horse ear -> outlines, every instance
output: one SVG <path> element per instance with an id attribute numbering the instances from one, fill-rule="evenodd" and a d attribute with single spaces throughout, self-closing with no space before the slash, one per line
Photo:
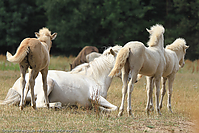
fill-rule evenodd
<path id="1" fill-rule="evenodd" d="M 35 32 L 35 35 L 38 39 L 40 36 L 41 35 L 37 32 Z"/>
<path id="2" fill-rule="evenodd" d="M 190 46 L 185 46 L 185 49 L 188 49 L 189 47 Z"/>
<path id="3" fill-rule="evenodd" d="M 116 53 L 111 49 L 110 48 L 110 53 L 114 56 L 116 56 Z"/>
<path id="4" fill-rule="evenodd" d="M 150 32 L 148 33 L 152 34 L 152 31 L 146 28 L 147 32 Z"/>
<path id="5" fill-rule="evenodd" d="M 51 40 L 54 40 L 56 38 L 57 34 L 58 33 L 53 33 L 55 34 L 51 35 Z"/>

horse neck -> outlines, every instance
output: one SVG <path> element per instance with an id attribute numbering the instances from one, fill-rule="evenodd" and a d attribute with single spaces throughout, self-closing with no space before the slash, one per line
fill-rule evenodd
<path id="1" fill-rule="evenodd" d="M 51 41 L 49 42 L 41 40 L 40 41 L 47 50 L 50 51 L 51 47 L 51 43 L 53 43 Z"/>
<path id="2" fill-rule="evenodd" d="M 99 67 L 98 71 L 96 71 L 90 70 L 96 74 L 93 74 L 93 77 L 94 79 L 101 87 L 100 91 L 106 93 L 107 93 L 108 90 L 112 81 L 112 80 L 113 79 L 108 76 L 113 67 L 114 63 L 110 61 L 111 62 L 104 62 L 103 64 L 107 66 L 103 66 L 103 68 L 99 66 Z M 97 67 L 95 66 L 94 66 L 92 67 Z M 103 69 L 104 68 L 106 69 Z"/>
<path id="3" fill-rule="evenodd" d="M 175 50 L 174 52 L 176 53 L 179 63 L 183 57 L 183 53 L 181 49 L 179 50 Z"/>
<path id="4" fill-rule="evenodd" d="M 156 45 L 148 46 L 150 47 L 154 47 L 162 51 L 163 53 L 164 51 L 164 36 L 162 34 L 161 36 L 158 40 Z M 150 41 L 151 41 L 151 40 L 150 39 Z"/>

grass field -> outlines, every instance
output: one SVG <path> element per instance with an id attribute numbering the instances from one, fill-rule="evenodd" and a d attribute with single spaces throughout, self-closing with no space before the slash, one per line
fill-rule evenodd
<path id="1" fill-rule="evenodd" d="M 185 67 L 180 70 L 176 76 L 173 86 L 172 104 L 173 114 L 169 113 L 166 106 L 167 102 L 167 95 L 165 96 L 161 116 L 157 116 L 156 112 L 151 112 L 151 114 L 148 118 L 145 111 L 146 101 L 146 92 L 145 87 L 146 83 L 145 78 L 141 78 L 140 82 L 136 83 L 132 95 L 132 112 L 134 113 L 134 117 L 128 117 L 125 110 L 123 117 L 117 117 L 117 111 L 109 114 L 98 114 L 93 109 L 89 110 L 88 109 L 69 107 L 61 109 L 41 109 L 33 110 L 30 106 L 26 106 L 22 112 L 17 106 L 0 106 L 0 132 L 192 132 L 197 131 L 199 114 L 199 70 L 198 71 L 199 61 L 192 62 L 187 59 Z M 0 100 L 4 99 L 9 89 L 19 77 L 19 69 L 18 64 L 14 64 L 7 62 L 5 56 L 0 56 L 0 84 L 1 88 L 0 95 Z M 121 98 L 121 92 L 122 84 L 120 78 L 114 78 L 109 90 L 107 99 L 115 105 L 120 106 Z M 71 57 L 51 57 L 51 63 L 48 69 L 54 69 L 68 71 L 69 69 L 69 64 L 75 58 Z"/>

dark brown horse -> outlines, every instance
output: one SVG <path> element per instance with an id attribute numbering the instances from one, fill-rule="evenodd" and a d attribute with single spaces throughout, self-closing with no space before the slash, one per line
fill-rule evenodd
<path id="1" fill-rule="evenodd" d="M 75 59 L 71 65 L 70 63 L 70 70 L 71 70 L 77 66 L 79 65 L 87 62 L 86 57 L 86 55 L 92 52 L 99 52 L 99 51 L 96 47 L 92 46 L 85 46 L 79 53 Z"/>

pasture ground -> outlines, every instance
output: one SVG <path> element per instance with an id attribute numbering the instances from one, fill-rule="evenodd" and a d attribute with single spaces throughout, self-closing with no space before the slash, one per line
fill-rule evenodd
<path id="1" fill-rule="evenodd" d="M 23 111 L 20 111 L 18 106 L 0 106 L 0 132 L 195 132 L 199 131 L 199 85 L 199 73 L 198 71 L 199 61 L 192 62 L 187 60 L 184 68 L 180 69 L 173 84 L 172 106 L 173 114 L 169 113 L 167 109 L 167 93 L 165 96 L 161 113 L 163 114 L 159 117 L 156 112 L 151 112 L 151 114 L 148 118 L 145 111 L 146 101 L 146 89 L 145 91 L 146 82 L 144 76 L 139 82 L 135 84 L 132 96 L 132 111 L 135 117 L 128 117 L 125 109 L 123 117 L 117 117 L 118 111 L 107 114 L 102 114 L 92 109 L 86 109 L 79 107 L 78 108 L 72 107 L 65 107 L 61 109 L 41 109 L 33 110 L 28 104 Z M 1 88 L 0 95 L 0 99 L 3 100 L 6 96 L 8 91 L 19 76 L 19 69 L 18 64 L 13 64 L 6 61 L 5 56 L 0 56 L 0 84 Z M 108 101 L 119 107 L 120 105 L 122 93 L 122 81 L 118 78 L 114 78 L 112 83 L 108 92 Z M 69 69 L 69 64 L 75 58 L 71 57 L 51 57 L 51 63 L 48 69 L 54 69 L 68 71 Z M 126 103 L 125 108 L 126 110 Z"/>

